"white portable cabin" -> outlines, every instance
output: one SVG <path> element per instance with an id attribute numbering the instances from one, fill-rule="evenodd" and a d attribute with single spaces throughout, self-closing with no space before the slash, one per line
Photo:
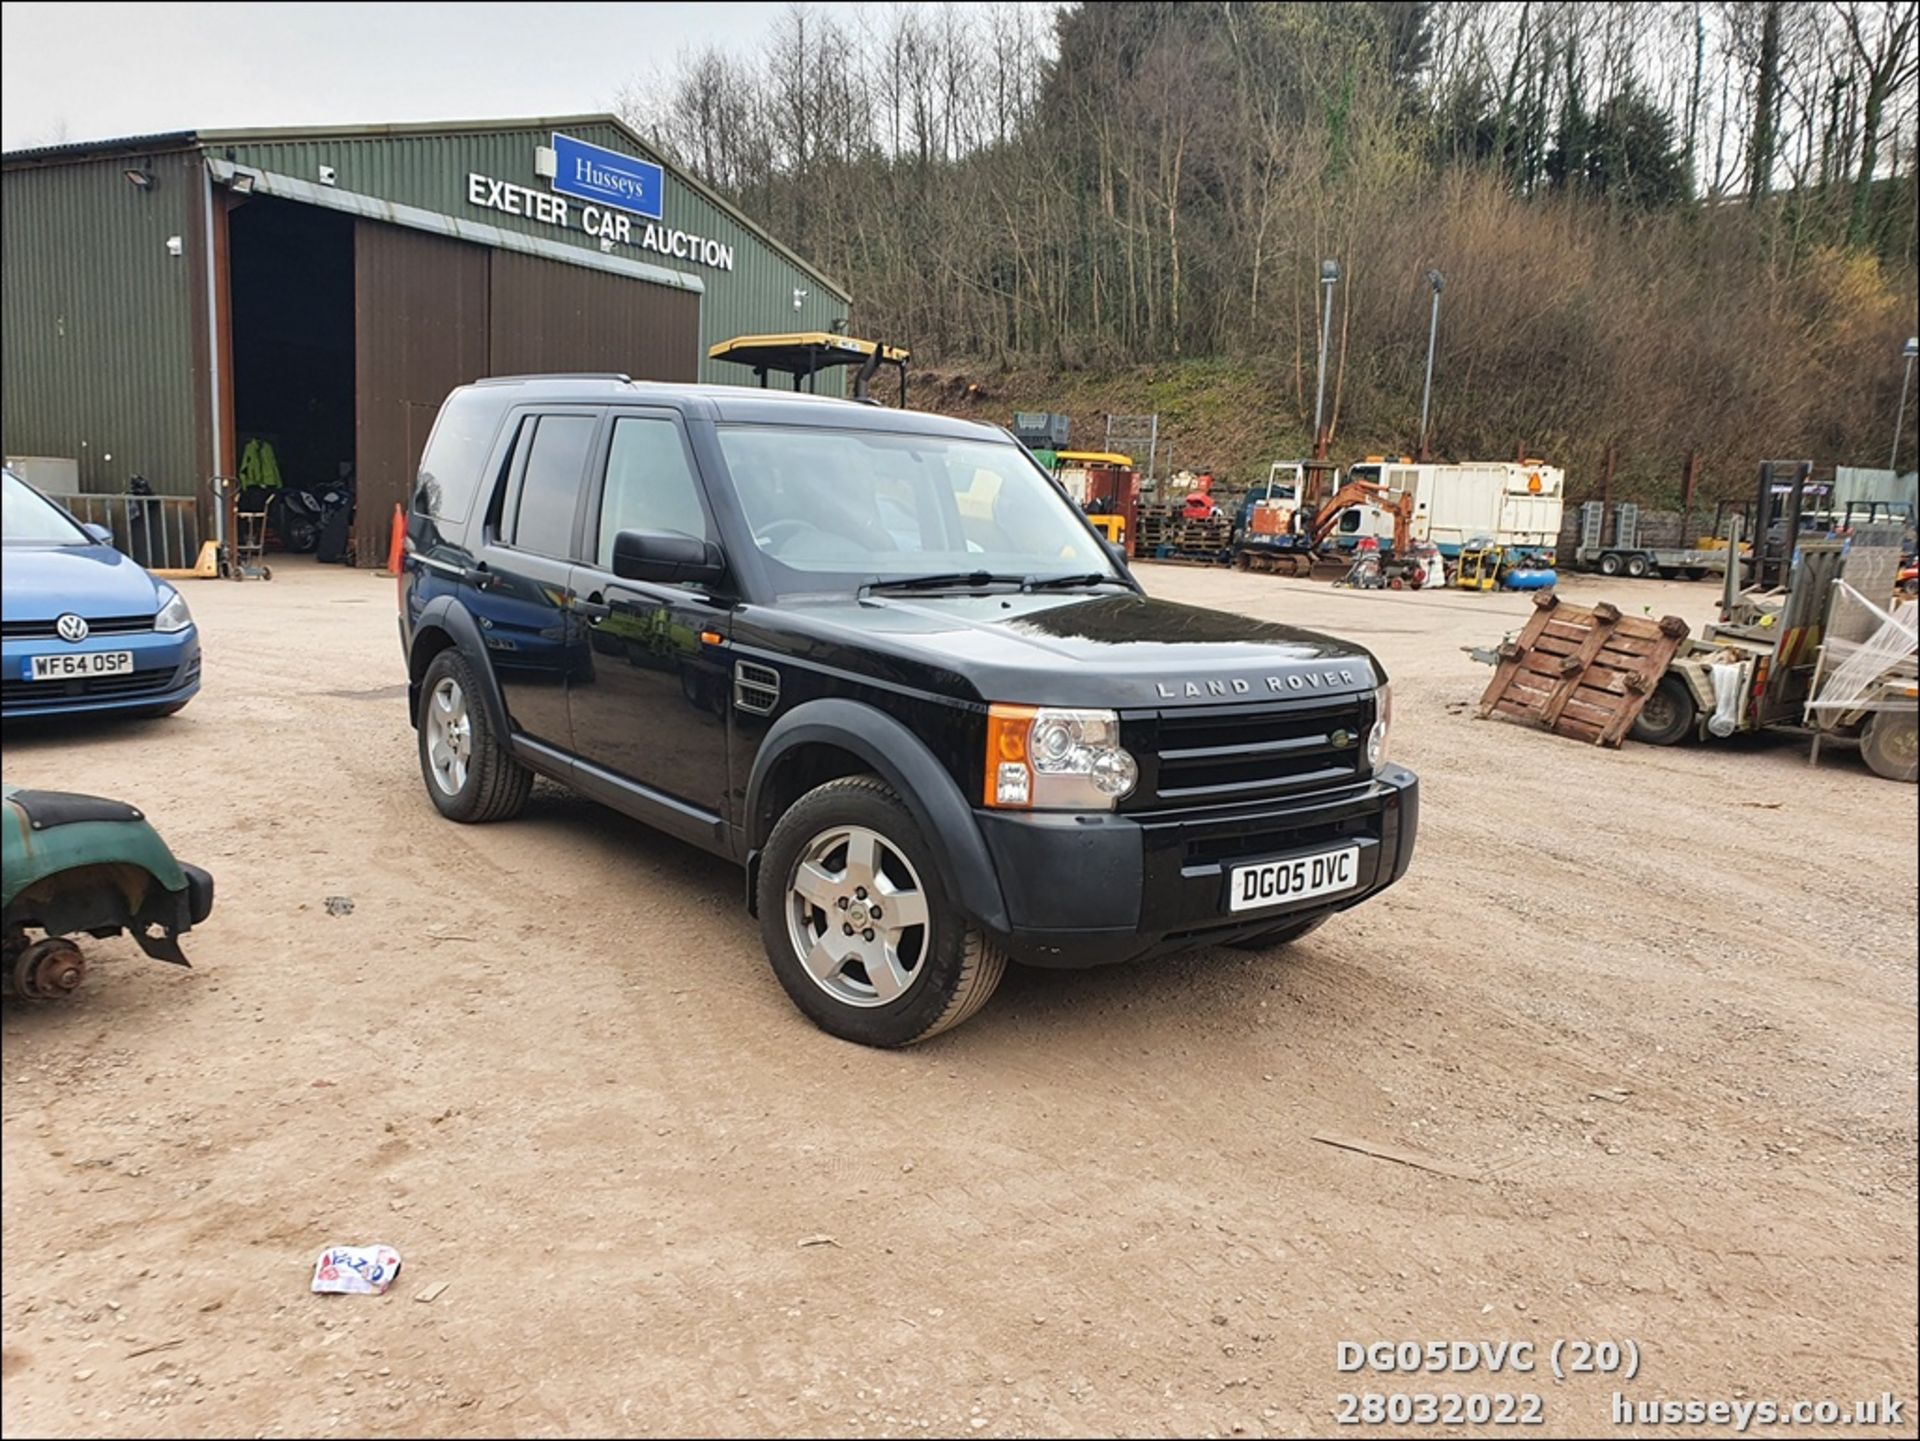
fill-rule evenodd
<path id="1" fill-rule="evenodd" d="M 1445 556 L 1456 556 L 1465 544 L 1483 536 L 1510 550 L 1551 551 L 1559 544 L 1564 496 L 1564 471 L 1531 459 L 1524 462 L 1471 462 L 1452 465 L 1381 463 L 1380 483 L 1391 492 L 1412 491 L 1415 501 L 1410 533 L 1415 541 L 1432 541 Z"/>

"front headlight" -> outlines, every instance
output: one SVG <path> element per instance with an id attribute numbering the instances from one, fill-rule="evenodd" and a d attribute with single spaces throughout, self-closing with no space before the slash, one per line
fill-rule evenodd
<path id="1" fill-rule="evenodd" d="M 154 629 L 162 633 L 175 633 L 185 629 L 192 624 L 192 618 L 186 601 L 178 591 L 168 587 L 163 590 L 164 598 L 155 618 Z"/>
<path id="2" fill-rule="evenodd" d="M 1136 761 L 1119 743 L 1117 715 L 1113 711 L 994 704 L 989 709 L 984 781 L 984 802 L 988 807 L 1051 810 L 1109 810 L 1133 791 L 1139 775 Z"/>
<path id="3" fill-rule="evenodd" d="M 1391 684 L 1383 684 L 1376 690 L 1376 719 L 1368 734 L 1366 755 L 1371 770 L 1376 773 L 1385 765 L 1387 759 L 1389 734 L 1392 715 Z"/>

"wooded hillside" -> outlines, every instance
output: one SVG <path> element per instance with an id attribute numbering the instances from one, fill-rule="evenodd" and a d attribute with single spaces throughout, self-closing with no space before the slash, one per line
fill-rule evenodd
<path id="1" fill-rule="evenodd" d="M 1120 399 L 1128 376 L 1227 376 L 1227 393 L 1271 410 L 1239 428 L 1285 445 L 1311 432 L 1321 258 L 1339 260 L 1328 398 L 1337 456 L 1415 444 L 1433 269 L 1444 275 L 1434 397 L 1435 451 L 1500 456 L 1523 440 L 1581 475 L 1617 442 L 1622 485 L 1663 489 L 1696 447 L 1714 484 L 1742 489 L 1763 454 L 1884 465 L 1916 301 L 1916 10 L 1906 3 L 1717 0 L 1713 3 L 1212 3 L 878 9 L 861 29 L 794 7 L 755 56 L 696 53 L 632 98 L 630 119 L 855 292 L 854 331 L 908 344 L 929 368 L 1020 379 L 1002 409 L 1057 409 L 1047 381 L 1083 393 L 1088 371 Z"/>

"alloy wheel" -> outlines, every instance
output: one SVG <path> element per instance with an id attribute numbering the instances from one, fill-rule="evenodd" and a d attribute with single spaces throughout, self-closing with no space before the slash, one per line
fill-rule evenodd
<path id="1" fill-rule="evenodd" d="M 426 718 L 429 766 L 436 785 L 447 796 L 458 796 L 466 785 L 471 760 L 472 724 L 467 699 L 461 686 L 452 676 L 446 676 L 438 683 L 429 699 Z"/>
<path id="2" fill-rule="evenodd" d="M 806 974 L 834 1000 L 856 1007 L 876 1007 L 897 1001 L 919 980 L 929 948 L 930 910 L 927 896 L 915 869 L 903 853 L 878 832 L 861 826 L 836 826 L 819 833 L 804 846 L 789 878 L 787 913 L 789 938 Z"/>

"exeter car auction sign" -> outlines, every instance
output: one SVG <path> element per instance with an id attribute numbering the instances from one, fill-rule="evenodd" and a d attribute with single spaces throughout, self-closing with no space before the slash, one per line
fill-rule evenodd
<path id="1" fill-rule="evenodd" d="M 536 171 L 549 177 L 550 193 L 477 173 L 468 173 L 468 202 L 584 234 L 599 241 L 604 251 L 621 244 L 728 272 L 734 268 L 733 246 L 660 223 L 664 212 L 664 171 L 659 165 L 556 133 L 551 150 L 536 153 Z"/>

